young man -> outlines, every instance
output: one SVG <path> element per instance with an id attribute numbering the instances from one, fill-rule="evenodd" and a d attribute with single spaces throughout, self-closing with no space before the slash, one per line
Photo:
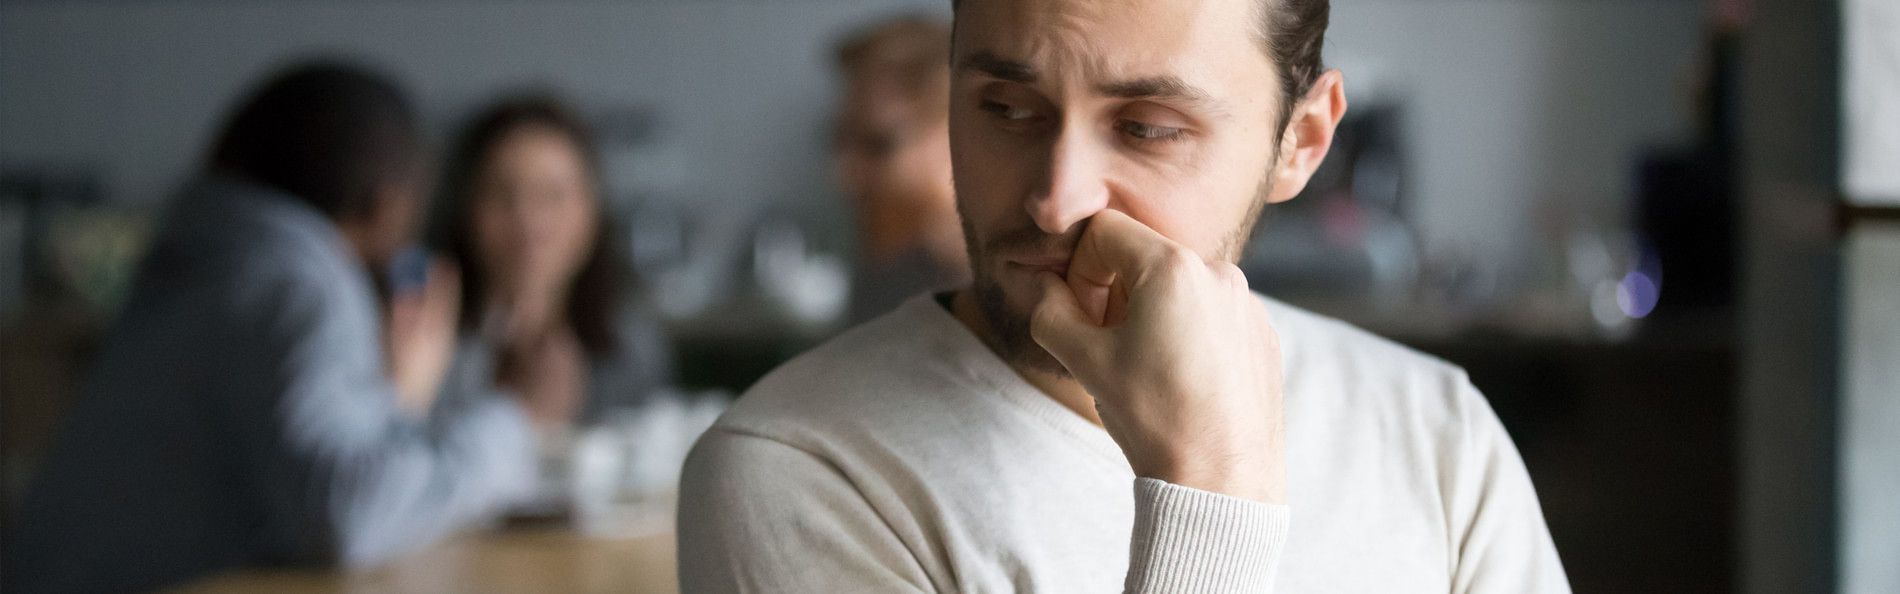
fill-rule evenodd
<path id="1" fill-rule="evenodd" d="M 491 397 L 424 424 L 453 346 L 459 289 L 452 267 L 438 266 L 420 290 L 391 301 L 387 335 L 371 280 L 411 238 L 429 170 L 415 119 L 398 89 L 376 75 L 343 65 L 315 64 L 288 70 L 267 83 L 235 112 L 218 141 L 205 175 L 174 204 L 88 379 L 84 394 L 22 506 L 6 572 L 9 592 L 139 592 L 242 565 L 299 562 L 362 566 L 422 546 L 489 513 L 530 488 L 534 470 L 533 405 Z"/>
<path id="2" fill-rule="evenodd" d="M 955 180 L 975 281 L 955 294 L 921 298 L 800 358 L 763 380 L 701 440 L 686 469 L 680 521 L 681 579 L 686 591 L 883 592 L 1563 592 L 1569 589 L 1523 465 L 1495 416 L 1459 369 L 1344 325 L 1253 295 L 1233 263 L 1263 205 L 1293 198 L 1320 163 L 1346 106 L 1340 74 L 1320 67 L 1326 0 L 965 0 L 956 8 L 951 118 Z"/>

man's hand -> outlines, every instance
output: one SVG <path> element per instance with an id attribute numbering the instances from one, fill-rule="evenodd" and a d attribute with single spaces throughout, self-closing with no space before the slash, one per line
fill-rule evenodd
<path id="1" fill-rule="evenodd" d="M 390 297 L 388 325 L 385 330 L 389 374 L 396 388 L 398 407 L 413 414 L 424 415 L 432 406 L 444 375 L 452 360 L 457 336 L 461 291 L 459 271 L 452 263 L 438 259 L 430 264 L 427 280 L 421 290 Z"/>
<path id="2" fill-rule="evenodd" d="M 1093 217 L 1072 255 L 1065 280 L 1050 272 L 1042 275 L 1043 293 L 1031 320 L 1032 337 L 1072 373 L 1094 398 L 1104 427 L 1124 451 L 1136 475 L 1258 501 L 1285 501 L 1284 421 L 1280 348 L 1263 306 L 1249 290 L 1242 272 L 1229 263 L 1207 261 L 1119 211 L 1104 210 Z"/>

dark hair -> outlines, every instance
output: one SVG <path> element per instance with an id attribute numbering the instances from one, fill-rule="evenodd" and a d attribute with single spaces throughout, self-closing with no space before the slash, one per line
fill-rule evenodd
<path id="1" fill-rule="evenodd" d="M 1325 70 L 1322 58 L 1325 31 L 1329 27 L 1330 11 L 1330 0 L 1261 0 L 1263 27 L 1262 35 L 1270 55 L 1279 68 L 1282 98 L 1280 124 L 1284 126 L 1294 107 L 1311 89 Z"/>
<path id="2" fill-rule="evenodd" d="M 1261 27 L 1258 33 L 1269 56 L 1277 66 L 1281 81 L 1281 104 L 1280 125 L 1284 126 L 1293 108 L 1325 71 L 1322 58 L 1325 31 L 1329 25 L 1330 0 L 1256 0 Z M 953 13 L 962 0 L 952 0 Z"/>
<path id="3" fill-rule="evenodd" d="M 309 61 L 283 69 L 256 89 L 229 118 L 219 135 L 207 164 L 209 170 L 274 187 L 310 204 L 336 221 L 364 214 L 374 205 L 376 187 L 400 176 L 416 174 L 423 161 L 419 130 L 408 100 L 393 82 L 363 67 L 335 61 Z"/>
<path id="4" fill-rule="evenodd" d="M 588 125 L 562 102 L 549 95 L 536 94 L 512 97 L 489 107 L 470 121 L 455 144 L 445 175 L 432 244 L 461 264 L 464 282 L 461 321 L 464 332 L 472 332 L 479 324 L 486 308 L 485 281 L 472 236 L 472 195 L 477 178 L 496 145 L 512 132 L 535 125 L 558 131 L 580 151 L 599 200 L 600 180 L 598 158 Z M 615 238 L 603 205 L 593 245 L 573 280 L 564 309 L 566 318 L 584 349 L 596 357 L 618 349 L 616 327 L 622 278 L 625 270 L 614 255 Z"/>
<path id="5" fill-rule="evenodd" d="M 846 36 L 836 44 L 834 54 L 836 67 L 845 77 L 872 76 L 888 78 L 913 99 L 928 93 L 936 93 L 948 78 L 950 42 L 950 30 L 947 24 L 935 18 L 917 15 L 904 15 L 872 23 Z M 930 97 L 940 103 L 944 97 Z"/>

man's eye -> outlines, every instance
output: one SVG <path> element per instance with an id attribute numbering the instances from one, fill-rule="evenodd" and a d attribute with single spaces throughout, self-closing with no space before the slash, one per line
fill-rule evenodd
<path id="1" fill-rule="evenodd" d="M 1130 120 L 1121 120 L 1117 125 L 1118 129 L 1125 134 L 1138 140 L 1147 141 L 1168 141 L 1177 140 L 1185 136 L 1185 129 L 1179 128 L 1152 125 Z"/>
<path id="2" fill-rule="evenodd" d="M 985 100 L 979 104 L 980 109 L 1006 120 L 1025 120 L 1033 117 L 1034 113 L 1027 109 L 1018 108 L 995 101 Z"/>

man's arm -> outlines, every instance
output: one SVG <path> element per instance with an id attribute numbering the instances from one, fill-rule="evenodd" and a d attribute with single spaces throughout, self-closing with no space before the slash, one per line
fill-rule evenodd
<path id="1" fill-rule="evenodd" d="M 1550 535 L 1527 470 L 1509 436 L 1480 392 L 1461 376 L 1456 389 L 1460 408 L 1464 414 L 1463 437 L 1448 498 L 1454 530 L 1461 530 L 1452 591 L 1460 593 L 1569 593 L 1570 586 Z"/>
<path id="2" fill-rule="evenodd" d="M 699 440 L 685 464 L 678 509 L 678 553 L 681 590 L 694 593 L 793 592 L 918 592 L 937 591 L 914 556 L 846 477 L 821 458 L 778 441 L 715 427 Z"/>
<path id="3" fill-rule="evenodd" d="M 1096 214 L 1079 240 L 1065 277 L 1043 273 L 1043 295 L 1032 317 L 1032 335 L 1088 391 L 1105 429 L 1121 448 L 1137 477 L 1137 508 L 1126 587 L 1131 592 L 1270 592 L 1287 525 L 1281 359 L 1277 333 L 1238 269 L 1226 262 L 1209 262 L 1122 213 L 1107 209 Z"/>
<path id="4" fill-rule="evenodd" d="M 1264 503 L 1176 485 L 1151 478 L 1138 478 L 1135 482 L 1136 509 L 1125 592 L 1212 592 L 1229 593 L 1270 592 L 1286 537 L 1290 512 L 1285 505 Z"/>
<path id="5" fill-rule="evenodd" d="M 351 294 L 361 286 L 295 268 L 264 287 L 255 301 L 240 307 L 240 316 L 256 323 L 248 344 L 232 345 L 234 390 L 226 404 L 240 452 L 234 452 L 259 503 L 265 506 L 272 556 L 359 566 L 372 564 L 435 541 L 527 492 L 536 469 L 533 430 L 521 406 L 506 398 L 490 398 L 437 420 L 441 425 L 431 432 L 417 413 L 403 408 L 378 356 L 375 306 L 363 295 Z"/>
<path id="6" fill-rule="evenodd" d="M 819 457 L 776 440 L 715 428 L 702 438 L 687 461 L 682 479 L 678 523 L 681 590 L 696 593 L 786 592 L 922 592 L 954 589 L 955 584 L 933 585 L 915 557 L 846 477 Z M 1236 593 L 1269 591 L 1289 520 L 1285 506 L 1256 502 L 1144 478 L 1134 483 L 1136 509 L 1125 588 L 1127 592 L 1209 592 Z"/>

